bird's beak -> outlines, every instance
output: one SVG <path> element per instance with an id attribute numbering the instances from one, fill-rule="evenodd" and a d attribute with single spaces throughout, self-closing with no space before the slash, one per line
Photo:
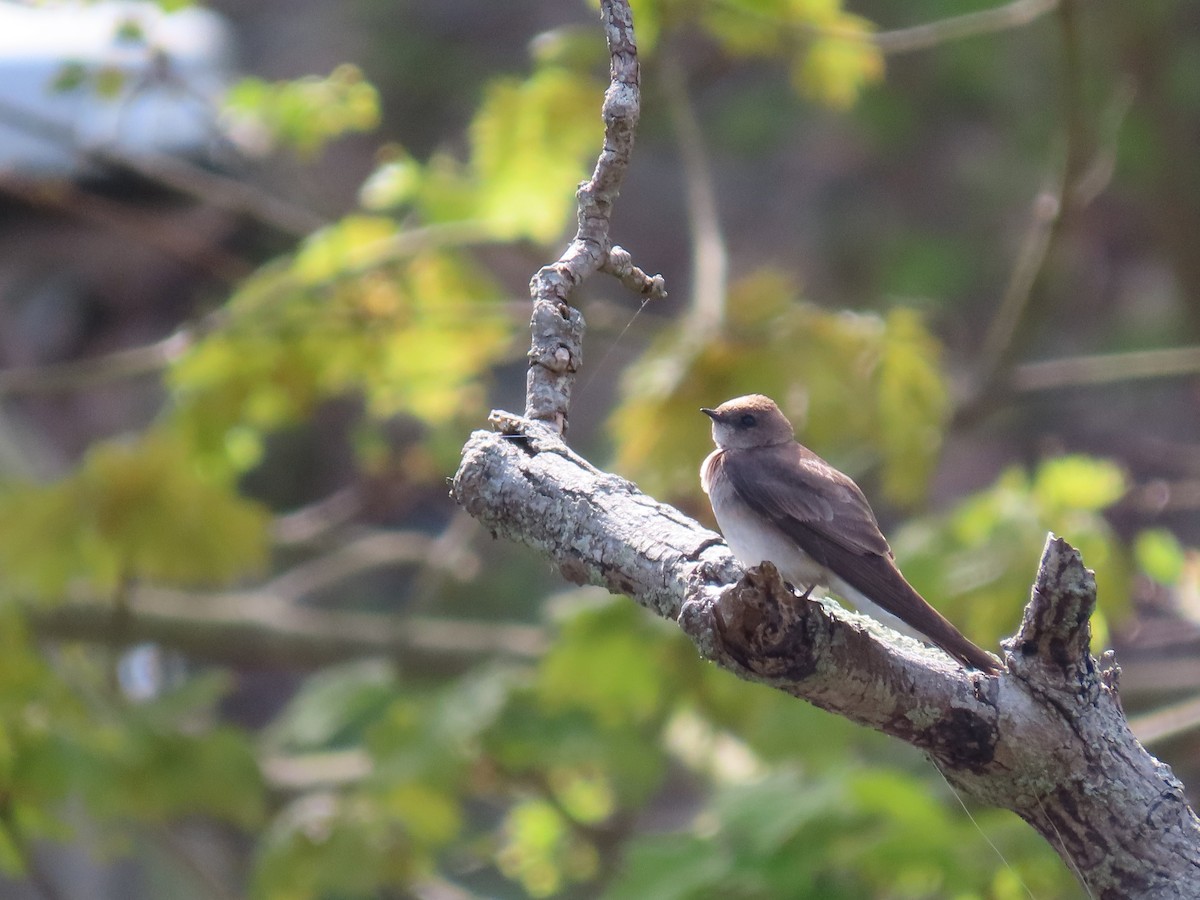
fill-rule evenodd
<path id="1" fill-rule="evenodd" d="M 717 410 L 709 408 L 701 408 L 700 411 L 711 419 L 717 421 L 720 415 Z"/>

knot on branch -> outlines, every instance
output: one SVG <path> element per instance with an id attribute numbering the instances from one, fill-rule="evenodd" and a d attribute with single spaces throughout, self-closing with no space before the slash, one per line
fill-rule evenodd
<path id="1" fill-rule="evenodd" d="M 818 624 L 822 619 L 819 603 L 796 597 L 788 587 L 774 565 L 768 561 L 747 570 L 737 583 L 723 590 L 713 602 L 711 612 L 715 633 L 726 654 L 744 668 L 764 678 L 802 680 L 812 673 L 816 666 L 814 643 Z"/>
<path id="2" fill-rule="evenodd" d="M 528 418 L 551 422 L 559 433 L 565 432 L 574 373 L 582 366 L 582 344 L 585 327 L 584 318 L 578 310 L 564 302 L 535 301 L 531 322 L 532 342 L 528 353 L 527 398 L 526 414 Z"/>
<path id="3" fill-rule="evenodd" d="M 1096 605 L 1096 586 L 1093 572 L 1084 567 L 1080 553 L 1064 540 L 1051 534 L 1047 540 L 1030 600 L 1025 609 L 1021 626 L 1009 644 L 1018 658 L 1034 658 L 1044 664 L 1060 668 L 1065 674 L 1090 670 L 1090 619 Z"/>
<path id="4" fill-rule="evenodd" d="M 630 252 L 615 244 L 610 250 L 601 270 L 618 278 L 625 287 L 647 299 L 665 299 L 667 295 L 664 277 L 660 274 L 651 276 L 633 264 Z"/>

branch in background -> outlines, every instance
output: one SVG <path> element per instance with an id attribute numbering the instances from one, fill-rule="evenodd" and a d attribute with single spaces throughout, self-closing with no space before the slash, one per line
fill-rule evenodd
<path id="1" fill-rule="evenodd" d="M 82 160 L 94 163 L 98 167 L 130 172 L 153 183 L 225 211 L 246 216 L 292 237 L 302 237 L 329 223 L 324 218 L 287 200 L 272 195 L 255 186 L 192 164 L 178 157 L 142 151 L 135 156 L 112 148 L 82 145 L 73 129 L 40 115 L 35 111 L 0 102 L 0 121 L 75 152 Z"/>
<path id="2" fill-rule="evenodd" d="M 159 373 L 184 353 L 194 342 L 195 336 L 192 330 L 186 327 L 161 340 L 150 344 L 117 351 L 90 358 L 23 368 L 0 369 L 0 396 L 71 392 L 90 389 L 115 382 Z"/>
<path id="3" fill-rule="evenodd" d="M 1091 154 L 1089 133 L 1083 113 L 1083 72 L 1075 4 L 1078 0 L 1065 0 L 1059 8 L 1059 19 L 1064 65 L 1062 84 L 1062 101 L 1066 142 L 1063 170 L 1056 193 L 1042 192 L 1035 201 L 1032 221 L 1024 239 L 999 307 L 986 335 L 980 352 L 978 381 L 982 386 L 991 385 L 1010 353 L 1022 319 L 1051 249 L 1062 236 L 1064 225 L 1078 209 L 1078 197 L 1074 187 L 1085 168 L 1085 160 Z"/>
<path id="4" fill-rule="evenodd" d="M 171 219 L 148 217 L 144 211 L 132 210 L 128 205 L 79 188 L 67 182 L 58 182 L 52 185 L 32 183 L 9 176 L 0 176 L 0 191 L 36 208 L 45 207 L 127 236 L 138 245 L 155 248 L 166 256 L 191 267 L 204 270 L 209 276 L 233 284 L 250 274 L 254 267 L 246 259 L 225 250 L 194 221 L 183 222 L 174 212 Z"/>
<path id="5" fill-rule="evenodd" d="M 995 315 L 990 324 L 978 356 L 978 379 L 981 384 L 988 385 L 992 383 L 1011 347 L 1023 316 L 1030 302 L 1034 288 L 1057 233 L 1056 224 L 1061 221 L 1062 209 L 1061 185 L 1059 192 L 1044 191 L 1037 196 L 1033 204 L 1029 225 L 1023 238 L 1011 273 Z"/>
<path id="6" fill-rule="evenodd" d="M 272 579 L 262 588 L 263 592 L 286 601 L 294 601 L 321 591 L 364 571 L 377 568 L 407 564 L 421 563 L 428 567 L 452 571 L 460 578 L 472 578 L 478 573 L 478 559 L 459 542 L 439 544 L 438 539 L 417 531 L 378 531 L 359 536 L 315 558 L 296 565 Z"/>
<path id="7" fill-rule="evenodd" d="M 1060 0 L 1015 0 L 1002 6 L 938 20 L 927 24 L 880 32 L 866 36 L 886 54 L 895 55 L 929 49 L 944 43 L 1025 26 L 1058 7 Z"/>
<path id="8" fill-rule="evenodd" d="M 339 490 L 316 502 L 291 512 L 277 516 L 272 523 L 272 541 L 278 547 L 311 544 L 317 542 L 336 529 L 350 522 L 361 513 L 364 507 L 363 499 L 357 487 L 353 486 Z"/>
<path id="9" fill-rule="evenodd" d="M 1143 744 L 1152 744 L 1164 741 L 1200 727 L 1200 698 L 1194 698 L 1159 708 L 1153 711 L 1137 716 L 1130 721 L 1131 728 Z"/>
<path id="10" fill-rule="evenodd" d="M 1200 347 L 1185 347 L 1078 356 L 1044 361 L 1024 363 L 1014 367 L 1009 380 L 1013 389 L 1022 392 L 1034 392 L 1081 386 L 1094 386 L 1143 379 L 1188 376 L 1200 373 Z"/>
<path id="11" fill-rule="evenodd" d="M 692 255 L 691 288 L 692 297 L 685 328 L 698 344 L 719 330 L 725 322 L 727 296 L 728 258 L 725 239 L 721 229 L 711 166 L 704 147 L 704 138 L 687 91 L 685 76 L 677 59 L 669 54 L 664 57 L 662 68 L 664 89 L 676 136 L 676 141 L 683 169 Z"/>
<path id="12" fill-rule="evenodd" d="M 604 146 L 590 180 L 578 188 L 578 228 L 576 236 L 558 261 L 537 271 L 529 285 L 534 306 L 531 323 L 532 338 L 527 379 L 526 414 L 529 418 L 549 422 L 559 434 L 566 432 L 571 391 L 582 360 L 583 316 L 566 302 L 577 286 L 593 273 L 606 267 L 626 273 L 623 282 L 635 272 L 627 253 L 614 262 L 609 231 L 612 208 L 629 164 L 640 110 L 639 72 L 631 14 L 627 0 L 604 0 L 601 4 L 610 59 L 610 82 L 602 108 L 605 130 Z M 666 296 L 661 277 L 648 278 L 643 275 L 637 292 L 647 297 Z"/>
<path id="13" fill-rule="evenodd" d="M 293 604 L 259 591 L 205 593 L 157 588 L 135 588 L 129 594 L 127 615 L 115 618 L 111 604 L 100 602 L 78 602 L 29 609 L 29 620 L 35 634 L 43 640 L 74 640 L 115 645 L 152 641 L 200 660 L 253 667 L 307 668 L 366 657 L 389 657 L 406 668 L 425 673 L 459 674 L 484 657 L 535 658 L 543 652 L 547 640 L 543 631 L 536 626 L 417 617 L 405 618 L 388 613 L 339 612 Z"/>
<path id="14" fill-rule="evenodd" d="M 984 409 L 993 390 L 1003 382 L 1002 372 L 1006 369 L 1019 331 L 1048 258 L 1075 216 L 1104 189 L 1113 170 L 1118 130 L 1131 101 L 1130 88 L 1124 84 L 1113 99 L 1113 120 L 1104 141 L 1096 141 L 1084 113 L 1084 77 L 1076 0 L 1062 0 L 1053 5 L 1057 10 L 1063 50 L 1064 68 L 1062 101 L 1066 143 L 1063 170 L 1055 192 L 1043 191 L 1034 201 L 1031 221 L 1019 249 L 1009 281 L 981 345 L 972 384 L 954 414 L 959 422 L 970 420 Z"/>

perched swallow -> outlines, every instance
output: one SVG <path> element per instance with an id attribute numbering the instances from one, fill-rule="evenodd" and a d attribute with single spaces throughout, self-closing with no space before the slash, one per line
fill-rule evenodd
<path id="1" fill-rule="evenodd" d="M 762 395 L 749 395 L 727 401 L 715 409 L 701 409 L 712 421 L 712 436 L 717 447 L 701 465 L 701 482 L 726 540 L 735 556 L 748 567 L 769 559 L 796 588 L 826 587 L 867 613 L 885 620 L 894 617 L 938 646 L 966 666 L 990 673 L 1002 671 L 998 661 L 973 643 L 921 597 L 900 572 L 868 502 L 854 481 L 795 440 L 792 424 L 770 398 Z"/>

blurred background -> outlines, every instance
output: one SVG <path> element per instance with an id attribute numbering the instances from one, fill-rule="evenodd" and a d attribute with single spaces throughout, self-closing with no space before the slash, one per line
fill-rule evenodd
<path id="1" fill-rule="evenodd" d="M 997 898 L 1086 896 L 1052 848 L 1012 814 L 964 807 L 924 757 L 907 747 L 702 664 L 685 638 L 626 599 L 572 587 L 531 551 L 491 539 L 446 496 L 462 443 L 494 407 L 523 410 L 529 276 L 557 257 L 573 233 L 574 189 L 595 164 L 608 62 L 595 4 L 581 0 L 160 3 L 0 3 L 0 896 L 26 900 L 177 898 Z M 592 278 L 576 299 L 590 325 L 567 437 L 581 453 L 712 526 L 695 473 L 710 444 L 700 408 L 752 390 L 775 396 L 809 445 L 863 485 L 910 581 L 976 641 L 991 648 L 1016 629 L 1048 530 L 1080 547 L 1100 586 L 1093 652 L 1116 648 L 1124 707 L 1137 734 L 1197 794 L 1200 766 L 1200 250 L 1200 7 L 1177 0 L 826 2 L 641 0 L 633 4 L 642 62 L 643 120 L 612 230 L 642 268 L 665 275 L 669 299 L 644 305 L 609 278 Z"/>

